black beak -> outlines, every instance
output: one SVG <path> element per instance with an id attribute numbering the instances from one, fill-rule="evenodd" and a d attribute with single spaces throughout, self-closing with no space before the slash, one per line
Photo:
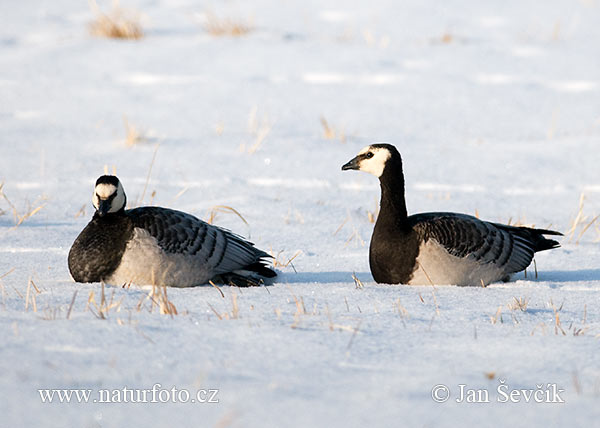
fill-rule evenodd
<path id="1" fill-rule="evenodd" d="M 107 199 L 100 199 L 99 201 L 99 205 L 97 209 L 97 214 L 101 217 L 108 213 L 111 207 L 111 200 Z"/>
<path id="2" fill-rule="evenodd" d="M 345 164 L 340 168 L 343 170 L 358 170 L 359 168 L 360 159 L 357 156 Z"/>

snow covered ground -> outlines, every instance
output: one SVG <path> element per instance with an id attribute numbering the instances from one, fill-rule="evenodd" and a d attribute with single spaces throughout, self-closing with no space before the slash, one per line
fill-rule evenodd
<path id="1" fill-rule="evenodd" d="M 307 426 L 594 426 L 600 415 L 600 228 L 592 220 L 600 211 L 600 25 L 599 1 L 470 1 L 259 1 L 123 0 L 121 4 L 143 12 L 145 37 L 135 42 L 90 37 L 87 24 L 94 18 L 86 1 L 5 2 L 0 13 L 0 181 L 5 198 L 0 198 L 0 331 L 0 426 L 214 426 L 218 427 Z M 69 246 L 92 215 L 91 188 L 106 166 L 117 171 L 132 203 L 174 207 L 206 219 L 214 205 L 233 206 L 249 222 L 247 226 L 234 214 L 218 213 L 215 222 L 247 237 L 286 264 L 275 286 L 250 289 L 204 287 L 167 290 L 178 315 L 163 315 L 145 299 L 149 290 L 107 287 L 102 320 L 100 284 L 74 284 L 65 265 Z M 518 221 L 568 232 L 580 210 L 580 194 L 586 195 L 575 234 L 562 238 L 562 248 L 537 255 L 537 279 L 532 268 L 509 283 L 482 288 L 385 286 L 374 283 L 368 269 L 369 213 L 375 210 L 379 192 L 377 180 L 363 173 L 339 171 L 341 166 L 370 141 L 392 141 L 404 156 L 409 211 L 459 211 L 495 221 Z M 162 389 L 217 390 L 218 403 L 93 403 L 100 390 L 150 389 L 158 383 Z M 207 14 L 253 26 L 243 37 L 213 37 L 202 27 Z M 38 389 L 91 389 L 89 403 L 42 403 Z M 126 146 L 123 117 L 143 135 L 134 146 Z M 432 388 L 445 384 L 451 395 L 444 404 L 433 401 Z M 459 402 L 461 389 L 474 391 L 482 403 Z M 10 201 L 20 216 L 42 207 L 16 227 Z M 446 399 L 443 386 L 433 396 Z M 513 402 L 502 402 L 514 390 Z"/>

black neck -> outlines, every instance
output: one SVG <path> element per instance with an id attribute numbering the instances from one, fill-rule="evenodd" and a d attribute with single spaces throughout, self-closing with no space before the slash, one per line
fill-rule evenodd
<path id="1" fill-rule="evenodd" d="M 405 186 L 401 160 L 392 158 L 388 162 L 380 178 L 381 195 L 379 219 L 383 222 L 388 222 L 401 227 L 405 222 L 407 218 L 407 212 L 405 200 Z"/>
<path id="2" fill-rule="evenodd" d="M 116 219 L 120 219 L 124 217 L 125 217 L 125 209 L 123 208 L 119 210 L 119 211 L 111 213 L 106 213 L 105 215 L 101 216 L 99 215 L 97 211 L 95 211 L 93 216 L 92 218 L 93 220 L 108 221 L 113 221 Z"/>

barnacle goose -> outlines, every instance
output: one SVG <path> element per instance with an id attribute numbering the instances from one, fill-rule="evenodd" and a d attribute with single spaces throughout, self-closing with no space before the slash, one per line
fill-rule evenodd
<path id="1" fill-rule="evenodd" d="M 69 252 L 68 261 L 70 273 L 76 282 L 105 282 L 117 285 L 133 284 L 184 287 L 206 284 L 211 280 L 239 286 L 261 285 L 264 278 L 273 278 L 277 273 L 268 267 L 265 259 L 272 257 L 232 232 L 209 224 L 189 214 L 162 207 L 142 207 L 126 210 L 126 194 L 117 176 L 103 175 L 96 182 L 93 197 L 93 204 L 96 210 L 92 219 L 75 240 Z"/>
<path id="2" fill-rule="evenodd" d="M 408 216 L 405 201 L 405 187 L 401 156 L 395 147 L 389 144 L 378 143 L 366 147 L 354 158 L 342 166 L 342 170 L 361 170 L 379 177 L 381 190 L 380 212 L 371 238 L 369 260 L 371 272 L 376 282 L 391 284 L 448 284 L 468 286 L 480 286 L 501 280 L 508 281 L 511 274 L 525 269 L 531 262 L 535 252 L 559 247 L 559 243 L 542 235 L 563 235 L 557 231 L 512 226 L 482 221 L 475 217 L 463 214 L 440 212 L 424 213 Z"/>

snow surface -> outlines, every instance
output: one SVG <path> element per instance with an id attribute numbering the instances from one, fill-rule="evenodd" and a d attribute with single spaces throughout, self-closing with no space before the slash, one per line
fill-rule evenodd
<path id="1" fill-rule="evenodd" d="M 600 6 L 597 1 L 368 1 L 198 2 L 187 0 L 122 0 L 144 13 L 146 36 L 137 42 L 92 38 L 87 27 L 93 16 L 86 1 L 3 2 L 0 14 L 0 180 L 3 192 L 21 215 L 44 203 L 44 207 L 17 227 L 9 203 L 0 198 L 0 321 L 3 337 L 0 355 L 0 426 L 112 427 L 121 426 L 340 426 L 596 426 L 600 388 L 600 232 L 594 222 L 576 244 L 579 233 L 600 211 L 599 139 L 600 135 Z M 300 251 L 273 287 L 249 289 L 222 287 L 224 298 L 212 287 L 167 290 L 179 314 L 172 317 L 138 305 L 149 290 L 106 288 L 107 298 L 119 303 L 101 320 L 88 300 L 92 292 L 99 303 L 100 284 L 74 284 L 65 265 L 69 246 L 92 215 L 91 186 L 107 165 L 115 168 L 131 201 L 172 207 L 205 218 L 213 205 L 232 206 L 246 218 L 248 227 L 236 215 L 219 213 L 215 222 L 244 235 L 285 262 Z M 517 221 L 567 232 L 578 212 L 582 192 L 586 222 L 558 249 L 537 255 L 538 276 L 518 274 L 514 282 L 482 288 L 385 286 L 374 283 L 368 269 L 369 211 L 374 211 L 379 194 L 377 180 L 366 174 L 339 171 L 341 166 L 372 140 L 395 143 L 404 157 L 409 212 L 458 211 L 495 221 Z M 168 389 L 219 389 L 219 404 L 41 403 L 38 388 L 150 388 L 157 383 Z M 537 385 L 557 384 L 566 403 L 498 403 L 495 392 L 502 379 L 512 389 L 537 389 Z M 207 11 L 219 17 L 253 21 L 254 31 L 242 37 L 212 37 L 201 26 Z M 456 403 L 459 385 L 490 391 L 491 403 Z M 146 140 L 127 148 L 123 116 L 146 136 Z M 437 384 L 447 384 L 452 395 L 446 404 L 432 401 L 431 390 Z M 325 139 L 320 117 L 324 117 L 337 137 Z M 267 134 L 252 154 L 259 133 Z M 355 287 L 353 272 L 365 286 Z"/>

